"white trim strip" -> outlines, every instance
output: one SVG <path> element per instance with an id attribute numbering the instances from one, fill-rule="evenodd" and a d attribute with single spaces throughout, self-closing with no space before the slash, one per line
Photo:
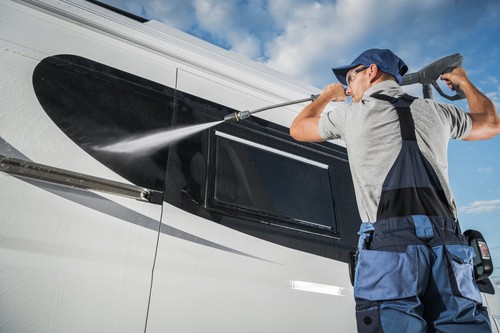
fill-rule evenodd
<path id="1" fill-rule="evenodd" d="M 220 137 L 222 137 L 238 142 L 260 149 L 266 151 L 279 155 L 299 161 L 305 163 L 325 169 L 329 169 L 329 165 L 322 163 L 296 155 L 278 150 L 278 149 L 273 148 L 244 139 L 222 132 L 216 130 L 215 134 Z"/>
<path id="2" fill-rule="evenodd" d="M 344 293 L 345 288 L 338 286 L 308 282 L 304 281 L 290 280 L 289 283 L 291 289 L 296 290 L 308 292 L 317 293 L 335 296 L 345 296 L 345 291 Z"/>

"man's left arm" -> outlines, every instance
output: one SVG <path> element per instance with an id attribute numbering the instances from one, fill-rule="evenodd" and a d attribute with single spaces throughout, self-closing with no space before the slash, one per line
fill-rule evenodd
<path id="1" fill-rule="evenodd" d="M 492 101 L 476 88 L 468 78 L 465 71 L 462 67 L 457 67 L 452 72 L 442 75 L 442 79 L 446 81 L 449 87 L 451 88 L 451 82 L 459 86 L 466 96 L 470 110 L 469 114 L 472 120 L 472 129 L 468 136 L 464 140 L 482 140 L 492 138 L 499 134 L 500 134 L 500 118 Z"/>
<path id="2" fill-rule="evenodd" d="M 290 127 L 290 135 L 295 139 L 299 141 L 320 142 L 326 140 L 321 137 L 319 130 L 320 115 L 326 107 L 331 101 L 345 101 L 346 97 L 342 84 L 338 83 L 332 83 L 332 84 L 325 86 L 322 92 L 318 98 L 303 109 L 298 115 L 292 123 Z"/>

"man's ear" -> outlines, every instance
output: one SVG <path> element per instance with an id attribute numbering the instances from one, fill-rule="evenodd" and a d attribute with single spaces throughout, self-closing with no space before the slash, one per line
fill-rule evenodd
<path id="1" fill-rule="evenodd" d="M 369 70 L 369 77 L 370 83 L 373 83 L 379 79 L 382 74 L 377 65 L 373 64 L 372 63 L 369 67 L 368 72 Z"/>

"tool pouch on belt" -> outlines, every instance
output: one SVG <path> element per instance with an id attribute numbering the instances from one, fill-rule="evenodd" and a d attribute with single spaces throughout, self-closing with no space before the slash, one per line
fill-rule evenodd
<path id="1" fill-rule="evenodd" d="M 397 99 L 382 95 L 372 96 L 387 101 L 395 107 L 400 123 L 402 142 L 401 150 L 384 182 L 377 213 L 377 223 L 363 223 L 356 258 L 355 281 L 354 293 L 356 298 L 375 301 L 412 297 L 418 294 L 419 283 L 426 283 L 419 274 L 419 267 L 427 264 L 421 261 L 426 257 L 418 253 L 436 245 L 441 246 L 441 252 L 448 270 L 448 274 L 454 293 L 481 303 L 481 296 L 474 282 L 472 268 L 473 251 L 464 241 L 437 175 L 417 145 L 413 119 L 409 108 L 415 98 L 406 95 Z M 449 238 L 443 237 L 444 231 L 435 236 L 434 231 L 436 226 L 454 228 L 453 232 L 449 231 Z M 385 239 L 384 230 L 388 232 L 387 239 L 396 241 L 382 246 L 376 246 L 376 241 Z M 367 247 L 368 236 L 373 242 Z M 428 245 L 431 240 L 437 244 Z M 371 225 L 371 229 L 366 226 Z"/>
<path id="2" fill-rule="evenodd" d="M 478 303 L 482 303 L 482 298 L 478 288 L 473 278 L 473 260 L 475 256 L 474 250 L 466 244 L 448 244 L 443 247 L 448 261 L 448 269 L 450 277 L 451 286 L 455 295 L 458 295 L 472 300 Z"/>
<path id="3" fill-rule="evenodd" d="M 369 242 L 360 242 L 360 246 L 358 247 L 354 294 L 357 299 L 362 299 L 372 301 L 379 301 L 413 297 L 417 295 L 418 281 L 418 259 L 417 248 L 414 246 L 394 246 L 393 239 L 403 235 L 402 239 L 408 239 L 413 238 L 414 234 L 411 218 L 394 218 L 372 224 L 372 230 L 370 231 Z M 392 238 L 393 228 L 396 235 Z"/>
<path id="4" fill-rule="evenodd" d="M 416 248 L 409 246 L 405 252 L 398 252 L 361 249 L 358 254 L 356 270 L 354 294 L 356 298 L 374 301 L 378 301 L 413 297 L 417 294 L 418 272 L 417 265 L 418 261 Z"/>

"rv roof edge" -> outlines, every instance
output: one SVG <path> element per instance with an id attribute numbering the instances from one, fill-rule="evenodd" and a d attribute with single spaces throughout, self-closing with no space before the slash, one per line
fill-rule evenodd
<path id="1" fill-rule="evenodd" d="M 50 13 L 59 15 L 66 20 L 73 20 L 84 26 L 90 27 L 101 33 L 106 33 L 133 44 L 141 46 L 158 54 L 174 58 L 181 63 L 185 63 L 184 68 L 196 68 L 243 83 L 252 89 L 261 91 L 263 95 L 269 96 L 269 103 L 296 99 L 300 97 L 318 93 L 320 89 L 297 79 L 291 78 L 280 72 L 274 70 L 262 63 L 258 63 L 233 52 L 216 46 L 184 32 L 173 28 L 159 21 L 151 20 L 143 23 L 110 10 L 88 1 L 60 1 L 56 2 L 44 0 L 14 0 L 32 6 L 42 8 Z M 297 93 L 298 87 L 301 91 L 299 96 Z"/>

